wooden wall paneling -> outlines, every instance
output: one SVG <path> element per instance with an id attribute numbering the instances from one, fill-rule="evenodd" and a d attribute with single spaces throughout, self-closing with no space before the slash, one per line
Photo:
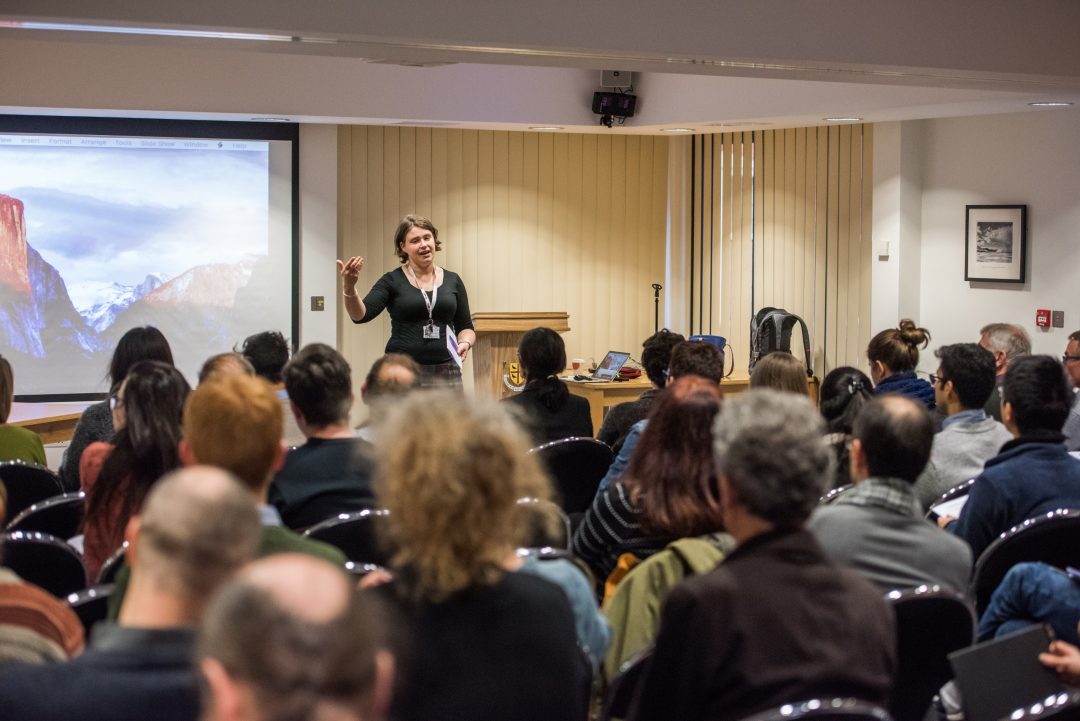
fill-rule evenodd
<path id="1" fill-rule="evenodd" d="M 562 240 L 566 261 L 559 270 L 557 281 L 560 290 L 558 304 L 553 310 L 566 310 L 570 315 L 570 331 L 564 335 L 567 345 L 568 361 L 574 357 L 582 357 L 584 331 L 581 325 L 585 317 L 591 314 L 591 310 L 584 301 L 584 286 L 590 281 L 583 271 L 588 249 L 587 239 L 582 236 L 583 206 L 581 202 L 583 179 L 583 135 L 575 134 L 567 138 L 564 178 L 560 184 L 562 192 L 561 201 L 564 207 L 565 228 Z"/>
<path id="2" fill-rule="evenodd" d="M 634 205 L 633 224 L 637 238 L 632 253 L 627 249 L 639 273 L 638 280 L 642 290 L 635 305 L 643 310 L 637 314 L 637 324 L 635 336 L 632 340 L 635 357 L 640 360 L 641 342 L 653 332 L 654 305 L 651 283 L 663 283 L 663 277 L 656 277 L 655 254 L 650 252 L 657 239 L 653 234 L 652 204 L 649 199 L 653 184 L 652 179 L 655 142 L 651 136 L 642 136 L 638 150 L 637 183 L 631 186 L 630 202 Z"/>
<path id="3" fill-rule="evenodd" d="M 792 155 L 794 179 L 793 184 L 794 212 L 790 217 L 791 229 L 793 240 L 790 261 L 794 270 L 791 291 L 791 305 L 799 310 L 794 311 L 804 318 L 810 327 L 811 305 L 807 301 L 806 287 L 808 275 L 813 273 L 813 266 L 806 262 L 806 251 L 812 244 L 812 236 L 807 233 L 806 218 L 807 214 L 806 177 L 806 128 L 801 128 L 793 132 Z"/>
<path id="4" fill-rule="evenodd" d="M 596 254 L 594 264 L 593 286 L 594 292 L 594 317 L 596 321 L 595 337 L 598 339 L 606 335 L 604 325 L 610 326 L 613 308 L 610 291 L 611 267 L 603 260 L 611 257 L 612 247 L 611 238 L 612 178 L 612 147 L 614 140 L 611 136 L 599 136 L 597 143 L 597 182 L 596 223 L 594 227 Z M 588 354 L 598 362 L 600 357 L 607 350 L 595 347 Z"/>
<path id="5" fill-rule="evenodd" d="M 500 301 L 512 297 L 511 269 L 514 265 L 513 255 L 515 250 L 510 238 L 514 230 L 506 224 L 510 216 L 510 183 L 509 134 L 506 130 L 492 133 L 492 178 L 490 215 L 487 219 L 485 233 L 487 240 L 485 255 L 503 256 L 507 259 L 493 273 L 491 279 L 492 293 Z M 496 261 L 490 260 L 488 265 L 495 265 Z"/>
<path id="6" fill-rule="evenodd" d="M 400 215 L 417 212 L 415 187 L 417 171 L 416 158 L 416 128 L 405 127 L 397 129 L 398 141 L 398 155 L 396 162 L 398 173 L 398 208 Z"/>
<path id="7" fill-rule="evenodd" d="M 432 210 L 431 176 L 432 152 L 431 144 L 432 128 L 416 128 L 415 133 L 415 152 L 414 196 L 413 207 L 415 212 L 430 218 L 435 222 Z"/>
<path id="8" fill-rule="evenodd" d="M 765 272 L 764 238 L 765 218 L 763 207 L 765 192 L 765 168 L 763 154 L 765 132 L 753 131 L 752 136 L 751 176 L 753 187 L 751 197 L 752 208 L 750 214 L 753 227 L 750 239 L 752 251 L 752 311 L 765 306 L 763 277 Z"/>
<path id="9" fill-rule="evenodd" d="M 626 296 L 619 289 L 621 279 L 627 279 L 627 286 L 633 283 L 633 275 L 625 270 L 626 262 L 622 252 L 626 239 L 626 224 L 627 200 L 624 185 L 627 169 L 627 136 L 612 137 L 611 150 L 611 169 L 608 249 L 605 256 L 597 259 L 598 266 L 604 268 L 610 301 L 609 322 L 613 338 L 618 338 L 624 346 L 621 350 L 630 350 L 628 334 L 624 321 L 627 314 L 625 310 L 634 308 L 626 302 Z M 598 350 L 601 354 L 608 349 Z"/>
<path id="10" fill-rule="evenodd" d="M 471 249 L 473 264 L 469 277 L 488 278 L 489 282 L 483 283 L 479 297 L 480 307 L 492 307 L 499 297 L 497 292 L 498 285 L 494 280 L 502 273 L 507 272 L 510 261 L 508 254 L 493 252 L 481 252 L 480 248 L 493 249 L 492 221 L 494 210 L 494 131 L 488 130 L 477 131 L 477 170 L 476 183 L 475 240 Z"/>
<path id="11" fill-rule="evenodd" d="M 860 305 L 861 295 L 862 204 L 861 200 L 862 188 L 862 157 L 861 126 L 851 127 L 849 186 L 849 196 L 848 201 L 849 219 L 848 270 L 847 278 L 848 299 L 845 323 L 848 329 L 845 363 L 851 365 L 859 355 L 860 326 L 859 322 L 861 311 Z"/>
<path id="12" fill-rule="evenodd" d="M 636 185 L 629 180 L 640 176 L 641 136 L 625 136 L 624 172 L 627 182 L 620 186 L 619 193 L 623 209 L 616 227 L 617 248 L 613 254 L 617 262 L 612 264 L 616 273 L 625 279 L 620 288 L 621 301 L 624 312 L 619 315 L 620 325 L 619 337 L 624 340 L 625 349 L 636 358 L 640 355 L 637 351 L 637 343 L 640 332 L 640 323 L 647 294 L 643 280 L 644 271 L 637 263 L 635 250 L 640 238 Z"/>
<path id="13" fill-rule="evenodd" d="M 431 215 L 433 222 L 449 223 L 448 198 L 448 146 L 447 129 L 438 128 L 431 131 L 430 168 L 430 179 L 431 197 L 430 201 Z"/>
<path id="14" fill-rule="evenodd" d="M 478 258 L 479 222 L 479 139 L 481 130 L 464 130 L 462 139 L 463 185 L 462 227 L 464 242 L 462 248 L 461 272 L 465 278 L 481 278 L 484 269 L 480 267 Z M 491 289 L 488 283 L 472 283 L 478 288 L 471 293 L 476 296 L 480 308 L 489 305 L 491 301 Z"/>
<path id="15" fill-rule="evenodd" d="M 757 182 L 752 171 L 755 153 L 754 132 L 743 132 L 738 136 L 739 148 L 740 184 L 739 188 L 740 208 L 740 218 L 738 252 L 741 270 L 739 276 L 742 286 L 740 297 L 742 303 L 741 316 L 738 320 L 738 336 L 741 340 L 741 346 L 737 349 L 741 356 L 740 368 L 748 367 L 750 348 L 750 330 L 749 325 L 756 308 L 754 284 L 754 274 L 755 250 L 753 240 L 755 230 L 754 205 L 754 186 Z"/>
<path id="16" fill-rule="evenodd" d="M 870 324 L 872 283 L 872 265 L 874 256 L 872 231 L 873 183 L 873 125 L 865 123 L 862 127 L 862 192 L 861 196 L 862 214 L 861 238 L 863 245 L 861 250 L 860 267 L 861 278 L 859 303 L 860 311 L 858 362 L 857 367 L 863 366 L 864 351 L 874 331 Z"/>
<path id="17" fill-rule="evenodd" d="M 599 187 L 599 135 L 584 135 L 582 139 L 582 189 L 581 202 L 583 210 L 579 240 L 582 255 L 583 273 L 581 314 L 577 318 L 571 313 L 570 322 L 572 333 L 576 329 L 580 330 L 575 339 L 575 356 L 587 359 L 597 352 L 595 348 L 601 342 L 601 335 L 598 330 L 604 323 L 598 312 L 598 300 L 600 296 L 596 281 L 596 274 L 590 262 L 598 250 L 598 230 L 600 223 L 598 217 Z"/>
<path id="18" fill-rule="evenodd" d="M 720 158 L 721 196 L 720 206 L 721 224 L 719 232 L 720 265 L 719 298 L 721 318 L 718 333 L 727 338 L 730 344 L 736 341 L 733 331 L 735 327 L 734 316 L 739 305 L 739 289 L 735 282 L 735 254 L 733 233 L 735 220 L 734 215 L 734 186 L 732 173 L 733 137 L 731 133 L 726 133 L 717 137 Z"/>
<path id="19" fill-rule="evenodd" d="M 815 349 L 815 368 L 826 368 L 826 355 L 828 323 L 827 318 L 827 285 L 828 209 L 827 204 L 829 177 L 829 128 L 822 127 L 816 129 L 815 197 L 815 267 L 814 294 L 814 319 L 816 334 L 812 339 Z"/>
<path id="20" fill-rule="evenodd" d="M 553 284 L 555 255 L 554 250 L 555 238 L 552 228 L 554 213 L 554 204 L 553 199 L 555 178 L 553 161 L 554 157 L 554 137 L 549 133 L 541 133 L 539 137 L 538 150 L 539 179 L 538 200 L 538 220 L 537 224 L 538 236 L 539 263 L 534 271 L 537 284 L 534 291 L 545 309 L 558 310 L 551 305 L 554 300 Z"/>
<path id="21" fill-rule="evenodd" d="M 796 165 L 796 133 L 794 129 L 784 130 L 784 194 L 785 204 L 784 227 L 784 272 L 782 278 L 783 291 L 782 295 L 783 307 L 801 315 L 803 311 L 798 304 L 801 287 L 800 282 L 803 271 L 802 267 L 795 262 L 795 249 L 800 240 L 795 231 L 796 211 L 798 203 Z"/>
<path id="22" fill-rule="evenodd" d="M 666 268 L 667 250 L 665 241 L 668 231 L 668 208 L 652 202 L 650 206 L 650 235 L 644 246 L 649 252 L 652 262 L 653 272 L 650 282 L 666 283 L 665 272 Z M 669 139 L 650 138 L 652 166 L 652 198 L 668 198 L 667 170 L 669 162 Z M 660 300 L 660 327 L 670 325 L 664 321 L 672 291 L 665 286 L 661 291 Z"/>
<path id="23" fill-rule="evenodd" d="M 761 301 L 758 307 L 777 305 L 774 293 L 775 253 L 774 243 L 776 230 L 775 219 L 776 196 L 775 151 L 776 132 L 771 130 L 762 132 L 762 162 L 759 167 L 763 182 L 761 195 L 757 202 L 763 221 L 760 226 L 761 232 L 754 241 L 761 246 L 762 254 L 761 273 L 757 275 L 761 280 Z"/>
<path id="24" fill-rule="evenodd" d="M 465 212 L 464 141 L 464 132 L 447 132 L 446 141 L 446 157 L 447 169 L 444 190 L 446 201 L 446 216 L 444 222 L 447 240 L 443 245 L 445 255 L 443 261 L 446 266 L 465 276 L 464 260 L 465 256 L 464 247 L 468 243 L 464 226 Z M 479 300 L 478 291 L 470 290 L 470 306 L 478 305 Z M 468 287 L 476 284 L 468 281 Z"/>

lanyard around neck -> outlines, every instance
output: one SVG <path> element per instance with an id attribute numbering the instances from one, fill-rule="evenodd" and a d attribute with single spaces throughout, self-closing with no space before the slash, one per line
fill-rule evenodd
<path id="1" fill-rule="evenodd" d="M 437 273 L 433 267 L 433 287 L 430 299 L 420 286 L 420 282 L 414 272 L 410 265 L 406 264 L 405 267 L 412 278 L 421 294 L 428 312 L 429 322 L 433 321 L 433 309 L 437 300 L 437 293 L 438 289 L 437 282 Z"/>

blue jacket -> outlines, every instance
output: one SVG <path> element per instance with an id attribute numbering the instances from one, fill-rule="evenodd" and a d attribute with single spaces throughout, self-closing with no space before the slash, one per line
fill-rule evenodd
<path id="1" fill-rule="evenodd" d="M 881 381 L 873 391 L 875 395 L 898 394 L 922 403 L 929 409 L 933 409 L 936 404 L 933 386 L 927 380 L 917 377 L 914 371 L 908 371 L 889 376 Z"/>
<path id="2" fill-rule="evenodd" d="M 968 542 L 976 559 L 998 536 L 1019 523 L 1058 508 L 1080 509 L 1080 461 L 1068 454 L 1058 434 L 1053 441 L 1042 438 L 1020 438 L 1005 444 L 999 454 L 987 462 L 983 472 L 972 486 L 970 494 L 958 520 L 948 526 L 948 530 Z"/>

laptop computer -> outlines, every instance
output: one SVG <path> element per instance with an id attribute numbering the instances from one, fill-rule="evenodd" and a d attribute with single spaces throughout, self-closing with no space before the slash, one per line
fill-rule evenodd
<path id="1" fill-rule="evenodd" d="M 629 359 L 630 354 L 626 352 L 608 351 L 594 372 L 588 376 L 574 376 L 574 380 L 599 382 L 612 381 L 618 376 L 619 372 Z"/>
<path id="2" fill-rule="evenodd" d="M 1039 662 L 1038 654 L 1048 648 L 1052 634 L 1045 625 L 1033 625 L 1022 630 L 949 654 L 948 659 L 954 671 L 956 685 L 960 690 L 966 721 L 994 721 L 1007 718 L 1013 711 L 1062 692 L 1066 689 L 1054 672 Z"/>

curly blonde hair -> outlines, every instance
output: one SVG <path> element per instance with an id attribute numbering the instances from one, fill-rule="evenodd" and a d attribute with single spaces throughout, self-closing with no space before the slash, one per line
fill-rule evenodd
<path id="1" fill-rule="evenodd" d="M 521 497 L 548 499 L 551 494 L 550 482 L 535 456 L 528 453 L 528 438 L 505 410 L 495 404 L 466 402 L 460 395 L 449 392 L 423 392 L 405 399 L 388 417 L 380 435 L 389 441 L 380 447 L 374 490 L 380 503 L 390 511 L 384 529 L 394 552 L 391 563 L 397 569 L 396 580 L 405 594 L 416 600 L 439 602 L 470 586 L 494 584 L 503 575 L 503 563 L 529 532 L 528 509 L 515 503 Z"/>

